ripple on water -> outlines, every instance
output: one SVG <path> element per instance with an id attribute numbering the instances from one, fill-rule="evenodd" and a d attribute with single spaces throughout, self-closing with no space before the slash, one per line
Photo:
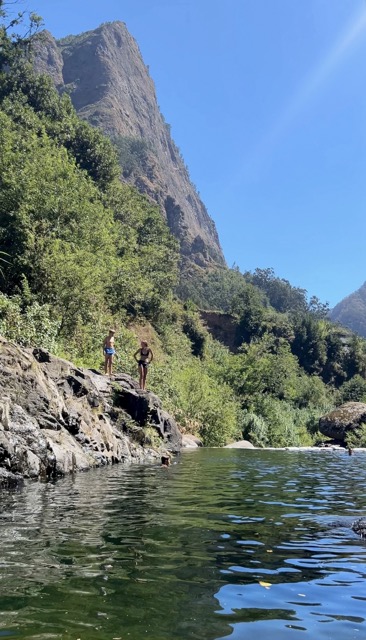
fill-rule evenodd
<path id="1" fill-rule="evenodd" d="M 0 637 L 14 637 L 20 640 L 40 639 L 105 640 L 116 638 L 167 640 L 204 639 L 269 637 L 273 640 L 305 638 L 343 640 L 366 637 L 365 614 L 366 543 L 358 539 L 349 528 L 329 528 L 330 521 L 366 514 L 366 470 L 361 456 L 348 457 L 292 452 L 228 450 L 205 450 L 185 453 L 169 471 L 154 467 L 114 468 L 98 470 L 46 485 L 30 483 L 22 493 L 5 495 L 0 507 Z"/>

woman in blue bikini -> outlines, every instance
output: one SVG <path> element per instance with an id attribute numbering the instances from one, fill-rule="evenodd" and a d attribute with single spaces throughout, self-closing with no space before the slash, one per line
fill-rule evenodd
<path id="1" fill-rule="evenodd" d="M 112 376 L 112 370 L 113 358 L 115 354 L 115 350 L 114 346 L 115 342 L 114 333 L 115 335 L 115 330 L 109 328 L 109 335 L 104 339 L 103 346 L 103 353 L 105 357 L 105 375 Z"/>
<path id="2" fill-rule="evenodd" d="M 141 348 L 135 352 L 134 357 L 138 364 L 139 374 L 140 378 L 139 382 L 141 390 L 145 390 L 147 373 L 149 364 L 153 361 L 153 354 L 152 350 L 148 347 L 148 343 L 145 341 L 141 341 Z"/>

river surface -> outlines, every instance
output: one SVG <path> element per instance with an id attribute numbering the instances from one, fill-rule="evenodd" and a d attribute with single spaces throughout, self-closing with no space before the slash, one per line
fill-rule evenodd
<path id="1" fill-rule="evenodd" d="M 0 637 L 20 639 L 123 640 L 247 639 L 292 640 L 305 639 L 366 640 L 366 543 L 349 529 L 328 527 L 338 517 L 350 521 L 366 513 L 366 455 L 361 453 L 350 457 L 341 452 L 309 452 L 226 450 L 215 449 L 185 452 L 171 468 L 118 466 L 69 477 L 50 484 L 29 483 L 22 492 L 0 494 Z"/>

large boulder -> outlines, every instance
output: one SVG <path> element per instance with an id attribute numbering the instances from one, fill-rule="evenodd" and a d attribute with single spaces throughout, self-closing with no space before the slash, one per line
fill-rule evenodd
<path id="1" fill-rule="evenodd" d="M 134 388 L 126 388 L 125 384 L 119 388 L 116 383 L 115 388 L 115 405 L 123 409 L 132 419 L 136 423 L 141 427 L 151 427 L 156 430 L 158 435 L 163 439 L 166 447 L 169 451 L 176 452 L 180 451 L 182 444 L 182 436 L 176 423 L 172 416 L 163 410 L 160 398 L 151 392 L 141 390 Z M 116 380 L 117 384 L 119 380 L 117 376 Z M 124 376 L 125 380 L 128 377 Z"/>
<path id="2" fill-rule="evenodd" d="M 188 433 L 189 434 L 184 434 L 182 437 L 182 447 L 185 448 L 195 449 L 203 446 L 202 442 L 198 437 Z"/>
<path id="3" fill-rule="evenodd" d="M 250 442 L 246 440 L 240 440 L 242 441 L 237 441 L 229 444 L 224 447 L 226 448 L 247 449 L 255 449 L 254 445 Z"/>
<path id="4" fill-rule="evenodd" d="M 337 441 L 344 442 L 346 436 L 348 432 L 357 429 L 362 423 L 366 424 L 366 404 L 359 402 L 347 402 L 319 419 L 319 429 L 322 434 Z"/>
<path id="5" fill-rule="evenodd" d="M 22 478 L 48 478 L 94 467 L 122 462 L 138 462 L 157 459 L 167 450 L 178 452 L 181 447 L 181 435 L 173 418 L 163 411 L 160 399 L 152 393 L 138 390 L 138 385 L 131 377 L 124 374 L 117 375 L 113 381 L 98 372 L 80 368 L 41 349 L 24 349 L 0 337 L 0 486 L 14 486 Z M 156 430 L 153 448 L 147 428 Z"/>

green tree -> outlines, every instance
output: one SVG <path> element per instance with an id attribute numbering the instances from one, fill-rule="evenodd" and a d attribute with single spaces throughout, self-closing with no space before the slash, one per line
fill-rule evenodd
<path id="1" fill-rule="evenodd" d="M 345 349 L 345 366 L 347 374 L 347 378 L 351 378 L 358 374 L 365 378 L 366 376 L 366 341 L 362 338 L 354 334 L 348 339 Z"/>
<path id="2" fill-rule="evenodd" d="M 251 283 L 263 291 L 267 297 L 272 307 L 281 313 L 289 311 L 296 312 L 307 311 L 306 290 L 299 288 L 293 287 L 287 280 L 276 277 L 273 268 L 261 269 L 257 268 L 253 274 L 245 274 Z"/>
<path id="3" fill-rule="evenodd" d="M 263 297 L 259 291 L 252 285 L 246 284 L 245 288 L 240 294 L 236 296 L 232 303 L 232 312 L 239 316 L 239 322 L 237 332 L 237 344 L 248 343 L 254 338 L 258 338 L 262 336 L 266 329 L 265 320 L 266 315 L 263 303 Z"/>
<path id="4" fill-rule="evenodd" d="M 357 402 L 366 402 L 366 380 L 358 374 L 355 374 L 351 379 L 347 381 L 340 387 L 339 392 L 339 399 L 341 403 L 352 401 Z"/>
<path id="5" fill-rule="evenodd" d="M 292 352 L 297 357 L 301 367 L 309 374 L 321 374 L 327 359 L 327 347 L 324 332 L 318 322 L 310 313 L 305 314 L 296 314 L 293 318 L 294 338 L 291 345 Z"/>

